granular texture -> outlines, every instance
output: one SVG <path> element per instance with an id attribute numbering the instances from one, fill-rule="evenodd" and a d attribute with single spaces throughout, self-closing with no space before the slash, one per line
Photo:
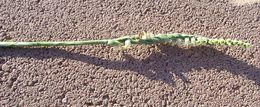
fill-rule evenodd
<path id="1" fill-rule="evenodd" d="M 116 38 L 125 35 L 137 34 L 144 31 L 155 33 L 180 33 L 201 35 L 211 38 L 228 38 L 249 41 L 253 46 L 248 49 L 243 49 L 236 47 L 194 47 L 190 48 L 166 46 L 161 45 L 139 46 L 139 45 L 123 51 L 119 48 L 112 48 L 109 46 L 100 45 L 96 46 L 79 46 L 59 47 L 37 48 L 0 48 L 0 106 L 61 106 L 72 106 L 76 107 L 87 106 L 155 106 L 253 106 L 260 105 L 260 53 L 259 47 L 260 41 L 260 4 L 256 3 L 250 3 L 242 5 L 237 5 L 231 1 L 223 0 L 61 0 L 32 0 L 22 1 L 0 0 L 0 41 L 51 41 Z"/>

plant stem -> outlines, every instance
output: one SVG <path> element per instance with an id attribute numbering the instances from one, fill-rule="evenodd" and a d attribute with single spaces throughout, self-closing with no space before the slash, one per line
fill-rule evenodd
<path id="1" fill-rule="evenodd" d="M 32 46 L 67 46 L 82 45 L 90 45 L 103 44 L 107 44 L 108 40 L 89 40 L 87 41 L 48 41 L 32 42 L 0 42 L 0 47 L 17 47 Z"/>
<path id="2" fill-rule="evenodd" d="M 76 41 L 53 41 L 25 42 L 0 42 L 0 47 L 16 47 L 35 46 L 63 46 L 82 45 L 93 45 L 102 44 L 114 46 L 122 45 L 129 46 L 132 44 L 149 44 L 164 43 L 168 43 L 178 45 L 185 45 L 198 46 L 207 45 L 212 46 L 210 45 L 233 46 L 248 47 L 251 45 L 248 43 L 236 40 L 226 39 L 212 39 L 204 37 L 178 33 L 170 34 L 159 34 L 155 35 L 151 33 L 142 33 L 144 34 L 129 36 L 125 36 L 117 38 L 112 39 L 96 40 Z"/>

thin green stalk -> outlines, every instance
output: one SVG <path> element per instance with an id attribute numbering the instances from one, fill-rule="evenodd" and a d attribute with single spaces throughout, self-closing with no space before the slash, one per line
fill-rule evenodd
<path id="1" fill-rule="evenodd" d="M 65 46 L 80 45 L 88 45 L 103 44 L 107 44 L 108 40 L 89 40 L 87 41 L 46 41 L 30 42 L 0 42 L 0 47 L 20 47 L 31 46 L 29 47 L 34 46 Z"/>
<path id="2" fill-rule="evenodd" d="M 150 44 L 163 43 L 175 45 L 195 46 L 202 46 L 206 45 L 213 46 L 211 45 L 231 46 L 236 46 L 245 47 L 245 48 L 250 46 L 250 44 L 242 41 L 227 39 L 212 39 L 204 37 L 192 35 L 182 34 L 178 33 L 168 34 L 159 34 L 155 35 L 151 33 L 144 33 L 139 35 L 125 36 L 113 39 L 96 40 L 76 41 L 56 41 L 28 42 L 0 42 L 0 47 L 16 47 L 35 46 L 60 46 L 89 45 L 106 44 L 104 45 L 118 46 L 120 45 L 128 47 L 134 44 Z"/>

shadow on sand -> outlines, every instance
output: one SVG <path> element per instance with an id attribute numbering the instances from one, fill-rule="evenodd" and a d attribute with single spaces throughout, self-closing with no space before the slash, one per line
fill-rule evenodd
<path id="1" fill-rule="evenodd" d="M 4 57 L 8 56 L 13 57 L 30 57 L 40 59 L 48 58 L 53 57 L 60 57 L 68 59 L 76 60 L 81 61 L 85 63 L 93 64 L 97 66 L 101 66 L 108 69 L 121 70 L 130 70 L 136 72 L 145 76 L 150 79 L 155 80 L 159 80 L 164 82 L 170 85 L 176 85 L 173 79 L 173 75 L 175 75 L 179 78 L 183 80 L 184 82 L 189 83 L 189 82 L 183 74 L 183 73 L 188 72 L 192 69 L 198 70 L 202 68 L 205 69 L 209 69 L 226 70 L 230 72 L 235 75 L 239 75 L 251 80 L 255 81 L 256 85 L 260 85 L 260 68 L 255 67 L 244 62 L 236 59 L 221 52 L 213 48 L 207 47 L 195 47 L 187 49 L 179 48 L 178 47 L 160 46 L 161 52 L 159 53 L 153 53 L 147 58 L 142 60 L 136 59 L 128 55 L 124 55 L 125 61 L 121 61 L 105 60 L 101 58 L 91 56 L 78 53 L 74 53 L 59 49 L 53 48 L 0 48 L 0 57 Z"/>

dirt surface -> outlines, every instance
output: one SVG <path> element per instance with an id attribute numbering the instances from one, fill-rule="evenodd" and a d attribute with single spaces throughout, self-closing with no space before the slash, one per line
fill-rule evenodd
<path id="1" fill-rule="evenodd" d="M 260 0 L 230 0 L 231 2 L 232 3 L 236 5 L 242 5 L 249 4 L 260 3 Z"/>
<path id="2" fill-rule="evenodd" d="M 99 0 L 29 0 L 25 1 L 19 0 L 14 1 L 10 0 L 0 0 L 0 40 L 26 41 L 49 40 L 68 40 L 99 39 L 112 38 L 130 34 L 135 34 L 145 31 L 156 33 L 170 33 L 175 32 L 202 35 L 213 38 L 230 38 L 248 41 L 254 45 L 248 49 L 243 49 L 235 47 L 204 47 L 182 48 L 167 46 L 135 46 L 131 49 L 126 50 L 124 54 L 122 52 L 108 46 L 99 45 L 97 46 L 81 46 L 38 48 L 0 48 L 0 103 L 2 107 L 15 106 L 72 106 L 76 107 L 87 106 L 142 106 L 146 107 L 151 106 L 255 106 L 260 105 L 260 36 L 260 4 L 250 2 L 250 3 L 242 5 L 236 5 L 233 1 L 219 0 Z"/>

